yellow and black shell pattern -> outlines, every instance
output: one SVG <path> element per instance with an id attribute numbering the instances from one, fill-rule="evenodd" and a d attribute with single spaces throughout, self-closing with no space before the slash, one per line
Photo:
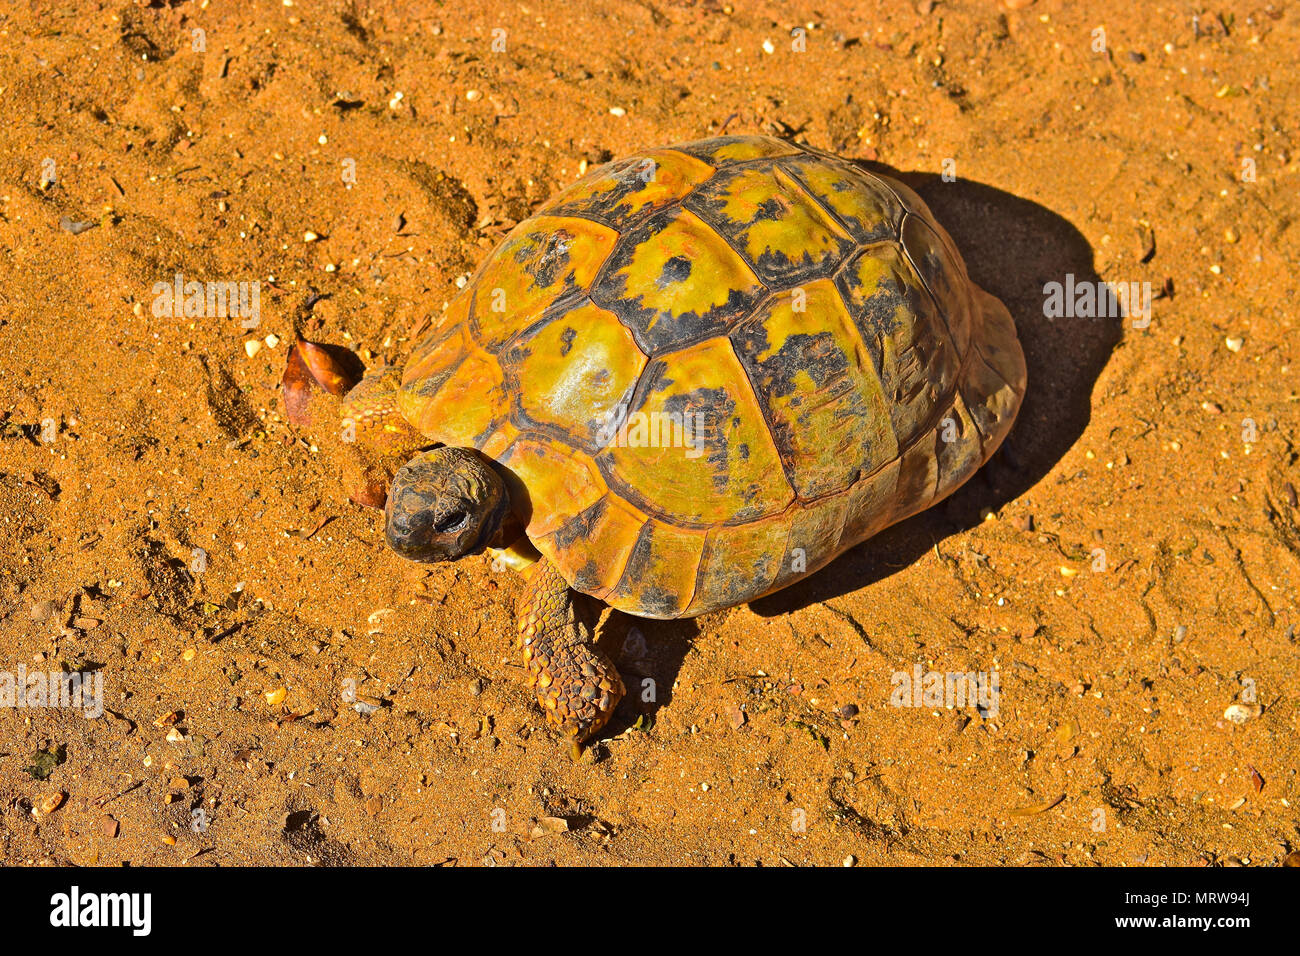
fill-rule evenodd
<path id="1" fill-rule="evenodd" d="M 1025 387 L 1025 365 L 1013 322 L 1002 303 L 973 284 L 951 239 L 912 190 L 839 158 L 771 137 L 721 137 L 654 150 L 594 169 L 512 230 L 414 351 L 405 369 L 398 407 L 431 442 L 476 448 L 502 466 L 527 536 L 575 588 L 632 614 L 659 619 L 692 616 L 752 600 L 804 577 L 865 538 L 952 493 L 993 453 L 1014 422 Z"/>

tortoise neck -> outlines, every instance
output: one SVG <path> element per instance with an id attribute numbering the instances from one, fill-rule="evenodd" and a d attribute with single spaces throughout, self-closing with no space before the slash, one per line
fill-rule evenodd
<path id="1" fill-rule="evenodd" d="M 486 549 L 489 555 L 493 558 L 494 564 L 498 563 L 518 572 L 522 572 L 536 564 L 541 558 L 541 554 L 533 545 L 526 535 L 521 535 L 508 544 L 490 546 Z"/>

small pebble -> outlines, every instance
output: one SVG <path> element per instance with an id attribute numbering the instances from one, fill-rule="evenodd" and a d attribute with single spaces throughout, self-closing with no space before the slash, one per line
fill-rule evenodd
<path id="1" fill-rule="evenodd" d="M 310 243 L 319 240 L 319 235 L 313 231 L 305 231 L 303 241 L 306 243 Z"/>
<path id="2" fill-rule="evenodd" d="M 37 814 L 41 816 L 46 816 L 52 813 L 62 805 L 67 795 L 61 791 L 56 791 L 42 798 L 37 809 Z"/>
<path id="3" fill-rule="evenodd" d="M 844 858 L 843 863 L 842 862 L 843 867 L 850 868 L 855 866 L 857 861 L 855 855 L 849 855 Z"/>
<path id="4" fill-rule="evenodd" d="M 254 339 L 249 339 L 244 342 L 244 347 L 248 357 L 252 358 L 257 355 L 263 346 L 261 341 Z"/>
<path id="5" fill-rule="evenodd" d="M 1228 349 L 1235 353 L 1240 352 L 1244 345 L 1244 338 L 1233 336 L 1225 339 L 1225 344 Z"/>
<path id="6" fill-rule="evenodd" d="M 739 705 L 733 702 L 726 707 L 726 714 L 729 726 L 734 730 L 740 729 L 746 723 L 746 715 Z"/>
<path id="7" fill-rule="evenodd" d="M 472 89 L 467 91 L 465 95 L 467 100 L 470 102 L 474 102 L 480 99 L 482 95 L 480 91 Z"/>
<path id="8" fill-rule="evenodd" d="M 73 235 L 78 235 L 98 225 L 98 222 L 92 220 L 88 221 L 75 221 L 66 216 L 60 218 L 60 228 Z"/>
<path id="9" fill-rule="evenodd" d="M 621 107 L 611 107 L 609 111 L 611 115 L 618 117 L 622 117 L 626 115 L 626 110 Z"/>
<path id="10" fill-rule="evenodd" d="M 1233 703 L 1226 708 L 1223 716 L 1233 723 L 1239 725 L 1243 724 L 1250 719 L 1257 716 L 1261 713 L 1261 708 L 1257 705 L 1248 705 L 1240 703 Z"/>

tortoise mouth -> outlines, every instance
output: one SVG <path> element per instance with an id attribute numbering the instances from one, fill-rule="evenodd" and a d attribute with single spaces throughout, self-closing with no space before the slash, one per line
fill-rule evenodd
<path id="1" fill-rule="evenodd" d="M 386 525 L 385 538 L 390 548 L 399 555 L 410 560 L 428 563 L 451 561 L 483 551 L 492 535 L 484 534 L 484 529 L 472 526 L 468 515 L 463 515 L 450 527 L 442 520 L 428 517 L 428 513 L 422 512 L 403 520 L 389 515 Z"/>

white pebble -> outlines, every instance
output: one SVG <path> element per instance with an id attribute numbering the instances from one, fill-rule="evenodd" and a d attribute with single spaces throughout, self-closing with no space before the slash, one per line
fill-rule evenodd
<path id="1" fill-rule="evenodd" d="M 1259 711 L 1258 706 L 1249 706 L 1239 703 L 1233 703 L 1227 707 L 1224 713 L 1224 717 L 1235 724 L 1241 725 L 1253 717 L 1258 715 Z"/>
<path id="2" fill-rule="evenodd" d="M 262 349 L 262 344 L 259 340 L 253 339 L 249 339 L 244 342 L 244 348 L 249 358 L 253 358 Z"/>
<path id="3" fill-rule="evenodd" d="M 1244 345 L 1244 338 L 1237 336 L 1226 338 L 1225 343 L 1226 347 L 1231 351 L 1235 353 L 1240 351 Z"/>
<path id="4" fill-rule="evenodd" d="M 611 107 L 609 111 L 611 115 L 618 117 L 622 117 L 626 115 L 626 111 L 624 108 L 615 106 L 617 107 Z"/>

